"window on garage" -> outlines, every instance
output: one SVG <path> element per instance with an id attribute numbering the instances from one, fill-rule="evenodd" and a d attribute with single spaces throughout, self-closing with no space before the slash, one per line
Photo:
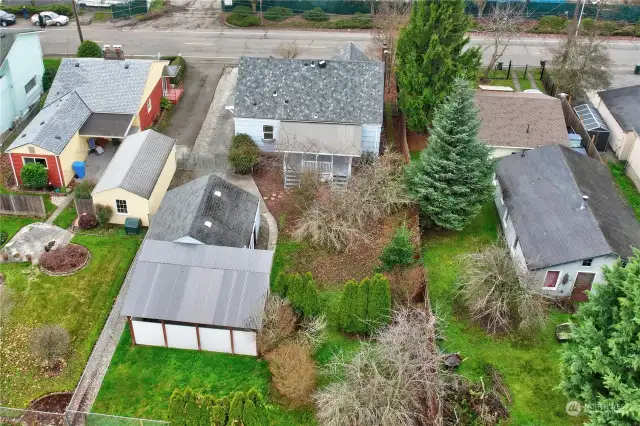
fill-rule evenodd
<path id="1" fill-rule="evenodd" d="M 23 157 L 23 164 L 27 164 L 32 163 L 42 164 L 46 169 L 47 167 L 47 162 L 45 158 L 31 157 Z"/>
<path id="2" fill-rule="evenodd" d="M 126 200 L 116 200 L 116 210 L 118 214 L 128 214 L 128 211 L 127 204 Z"/>

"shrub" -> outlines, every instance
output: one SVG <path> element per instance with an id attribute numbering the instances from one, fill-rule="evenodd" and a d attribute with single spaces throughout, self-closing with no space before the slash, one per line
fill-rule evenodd
<path id="1" fill-rule="evenodd" d="M 173 104 L 167 98 L 163 97 L 162 96 L 160 103 L 160 107 L 164 110 L 170 110 L 173 108 Z"/>
<path id="2" fill-rule="evenodd" d="M 596 21 L 593 20 L 595 19 L 589 18 L 583 18 L 581 22 L 581 29 L 586 32 L 593 32 L 597 29 Z"/>
<path id="3" fill-rule="evenodd" d="M 171 61 L 170 65 L 174 65 L 179 66 L 178 72 L 177 72 L 176 76 L 172 78 L 172 83 L 174 84 L 178 84 L 182 83 L 184 79 L 184 75 L 187 70 L 187 64 L 185 60 L 182 56 L 177 56 L 176 58 Z"/>
<path id="4" fill-rule="evenodd" d="M 286 274 L 281 274 L 276 278 L 276 282 L 274 286 L 274 292 L 283 297 L 287 298 L 293 308 L 300 314 L 304 316 L 317 316 L 320 312 L 320 308 L 319 295 L 311 273 L 307 273 L 303 275 L 295 274 L 288 275 Z"/>
<path id="5" fill-rule="evenodd" d="M 75 244 L 70 244 L 51 250 L 42 254 L 39 261 L 41 267 L 48 271 L 56 273 L 59 272 L 63 273 L 74 270 L 82 266 L 86 261 L 89 254 L 88 250 L 83 246 Z"/>
<path id="6" fill-rule="evenodd" d="M 28 163 L 23 166 L 21 172 L 22 184 L 25 188 L 32 189 L 41 189 L 46 187 L 48 183 L 48 175 L 47 170 L 44 165 L 37 163 Z"/>
<path id="7" fill-rule="evenodd" d="M 352 280 L 347 282 L 342 293 L 339 308 L 339 327 L 346 332 L 351 333 L 368 334 L 372 333 L 381 326 L 389 323 L 391 312 L 391 293 L 389 281 L 384 275 L 377 274 L 370 278 L 366 278 L 360 282 Z"/>
<path id="8" fill-rule="evenodd" d="M 276 347 L 285 340 L 295 335 L 297 318 L 295 313 L 289 302 L 276 294 L 269 295 L 263 315 L 262 326 L 257 335 L 257 343 L 258 349 L 261 354 L 265 354 Z"/>
<path id="9" fill-rule="evenodd" d="M 52 84 L 57 72 L 57 70 L 52 68 L 45 68 L 42 78 L 42 81 L 43 91 L 46 92 L 49 90 Z"/>
<path id="10" fill-rule="evenodd" d="M 531 31 L 538 33 L 560 33 L 565 32 L 569 22 L 567 18 L 560 16 L 553 16 L 549 15 L 547 16 L 543 16 L 534 27 Z"/>
<path id="11" fill-rule="evenodd" d="M 245 134 L 238 134 L 233 138 L 228 157 L 229 162 L 235 169 L 236 173 L 245 174 L 252 172 L 259 162 L 261 154 L 260 150 L 250 137 Z"/>
<path id="12" fill-rule="evenodd" d="M 246 394 L 236 391 L 230 404 L 228 397 L 219 398 L 209 395 L 194 392 L 188 388 L 183 390 L 175 389 L 169 401 L 168 414 L 168 420 L 172 426 L 210 425 L 214 426 L 241 425 L 245 426 L 267 424 L 266 413 L 262 396 L 254 389 L 250 389 Z"/>
<path id="13" fill-rule="evenodd" d="M 75 197 L 79 199 L 92 199 L 91 194 L 95 186 L 95 184 L 90 182 L 81 182 L 75 186 Z"/>
<path id="14" fill-rule="evenodd" d="M 8 237 L 8 233 L 5 231 L 0 231 L 0 245 L 2 245 L 7 241 Z"/>
<path id="15" fill-rule="evenodd" d="M 236 392 L 232 398 L 228 414 L 228 420 L 227 425 L 241 425 L 245 397 L 243 392 Z"/>
<path id="16" fill-rule="evenodd" d="M 411 233 L 405 224 L 397 228 L 395 233 L 392 239 L 384 249 L 383 252 L 379 258 L 382 264 L 382 270 L 387 271 L 391 270 L 395 266 L 407 267 L 414 262 L 415 249 L 413 245 Z"/>
<path id="17" fill-rule="evenodd" d="M 293 342 L 289 342 L 281 345 L 266 355 L 270 370 L 272 374 L 272 381 L 275 388 L 282 396 L 286 398 L 293 407 L 298 407 L 309 403 L 317 381 L 314 361 L 311 358 L 311 352 L 309 347 Z"/>
<path id="18" fill-rule="evenodd" d="M 84 40 L 80 45 L 77 50 L 77 57 L 84 58 L 102 58 L 103 54 L 102 50 L 99 45 L 95 42 L 90 40 Z"/>
<path id="19" fill-rule="evenodd" d="M 347 29 L 351 28 L 362 29 L 373 28 L 373 22 L 370 15 L 356 13 L 353 17 L 345 18 L 338 19 L 322 23 L 319 27 L 329 29 Z"/>
<path id="20" fill-rule="evenodd" d="M 95 207 L 97 219 L 98 223 L 102 226 L 106 225 L 109 222 L 113 215 L 113 209 L 110 205 L 106 205 L 97 204 Z"/>
<path id="21" fill-rule="evenodd" d="M 55 367 L 58 361 L 64 358 L 67 353 L 69 348 L 70 338 L 68 332 L 61 325 L 45 325 L 35 330 L 32 334 L 28 344 L 29 348 L 33 354 L 44 362 L 45 367 L 51 368 Z"/>
<path id="22" fill-rule="evenodd" d="M 227 17 L 227 22 L 232 25 L 242 27 L 259 26 L 261 23 L 259 18 L 253 14 L 251 7 L 241 5 L 234 8 L 233 12 Z"/>
<path id="23" fill-rule="evenodd" d="M 329 16 L 319 7 L 312 8 L 314 9 L 304 11 L 302 16 L 305 20 L 314 22 L 327 21 L 329 20 Z"/>
<path id="24" fill-rule="evenodd" d="M 95 214 L 85 213 L 80 216 L 78 221 L 78 225 L 81 229 L 86 230 L 95 228 L 98 224 L 98 220 Z"/>
<path id="25" fill-rule="evenodd" d="M 292 9 L 283 7 L 270 7 L 264 14 L 264 18 L 270 21 L 280 22 L 294 15 Z"/>
<path id="26" fill-rule="evenodd" d="M 234 8 L 232 13 L 236 15 L 241 18 L 244 18 L 248 16 L 253 15 L 253 11 L 250 6 L 239 5 Z"/>
<path id="27" fill-rule="evenodd" d="M 291 59 L 297 57 L 299 53 L 299 49 L 295 42 L 289 42 L 287 43 L 281 43 L 274 49 L 274 53 L 283 58 L 287 58 Z"/>

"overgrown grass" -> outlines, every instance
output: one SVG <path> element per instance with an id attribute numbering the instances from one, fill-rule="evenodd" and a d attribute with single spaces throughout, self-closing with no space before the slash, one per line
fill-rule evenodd
<path id="1" fill-rule="evenodd" d="M 92 22 L 106 22 L 113 18 L 113 14 L 110 12 L 95 12 L 92 18 Z M 153 7 L 153 2 L 152 5 Z"/>
<path id="2" fill-rule="evenodd" d="M 511 418 L 510 425 L 558 425 L 581 424 L 584 419 L 569 417 L 565 410 L 567 399 L 556 389 L 560 376 L 559 353 L 561 347 L 554 339 L 554 324 L 566 320 L 568 316 L 554 312 L 546 329 L 529 338 L 515 337 L 492 337 L 473 324 L 461 313 L 455 309 L 453 301 L 455 294 L 454 286 L 457 278 L 460 255 L 478 250 L 497 239 L 498 220 L 494 205 L 490 203 L 466 229 L 459 233 L 447 232 L 437 232 L 427 235 L 423 241 L 423 253 L 428 275 L 429 294 L 434 310 L 443 319 L 445 340 L 442 345 L 447 352 L 459 352 L 464 359 L 459 372 L 476 382 L 483 378 L 486 384 L 490 380 L 484 376 L 484 367 L 490 363 L 502 373 L 513 397 L 513 402 L 509 407 Z"/>
<path id="3" fill-rule="evenodd" d="M 622 162 L 609 162 L 608 164 L 611 172 L 614 178 L 614 180 L 621 193 L 631 207 L 633 209 L 637 219 L 640 220 L 640 193 L 625 171 L 625 167 L 626 163 Z"/>
<path id="4" fill-rule="evenodd" d="M 76 208 L 73 202 L 63 209 L 56 219 L 54 219 L 53 224 L 62 228 L 66 229 L 70 227 L 77 216 Z"/>
<path id="5" fill-rule="evenodd" d="M 13 236 L 23 227 L 29 224 L 39 221 L 44 220 L 41 218 L 24 217 L 14 216 L 9 216 L 3 215 L 0 219 L 0 231 L 8 232 L 7 239 L 5 243 L 10 241 Z"/>
<path id="6" fill-rule="evenodd" d="M 14 306 L 5 325 L 0 332 L 0 389 L 0 405 L 18 407 L 25 407 L 30 401 L 47 393 L 74 389 L 109 312 L 139 245 L 139 239 L 130 239 L 77 236 L 72 241 L 88 248 L 92 257 L 87 267 L 70 276 L 53 277 L 40 272 L 38 268 L 28 263 L 5 264 L 2 268 L 6 278 L 6 285 L 12 290 Z M 58 376 L 46 377 L 30 354 L 27 345 L 32 330 L 46 324 L 61 324 L 69 333 L 72 340 L 66 366 Z"/>

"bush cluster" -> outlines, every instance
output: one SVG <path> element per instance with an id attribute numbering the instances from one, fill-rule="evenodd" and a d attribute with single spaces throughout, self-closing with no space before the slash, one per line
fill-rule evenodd
<path id="1" fill-rule="evenodd" d="M 242 174 L 251 173 L 260 161 L 260 150 L 248 134 L 238 134 L 233 138 L 228 157 L 230 164 L 234 167 L 236 172 Z"/>
<path id="2" fill-rule="evenodd" d="M 8 233 L 5 231 L 0 231 L 0 245 L 2 245 L 7 241 L 8 237 Z"/>
<path id="3" fill-rule="evenodd" d="M 46 368 L 53 368 L 61 358 L 62 360 L 68 352 L 70 341 L 69 334 L 66 329 L 59 325 L 49 324 L 34 330 L 28 343 L 28 347 L 35 356 L 41 360 Z"/>
<path id="4" fill-rule="evenodd" d="M 264 18 L 270 21 L 280 22 L 294 15 L 292 9 L 283 7 L 270 7 L 264 14 Z"/>
<path id="5" fill-rule="evenodd" d="M 347 29 L 351 28 L 362 29 L 366 29 L 373 28 L 373 22 L 370 16 L 366 14 L 356 13 L 353 17 L 345 18 L 338 19 L 324 22 L 317 27 L 328 29 Z"/>
<path id="6" fill-rule="evenodd" d="M 29 189 L 35 189 L 33 190 L 41 189 L 47 186 L 48 182 L 48 176 L 47 169 L 42 164 L 36 163 L 28 163 L 23 166 L 21 170 L 22 186 Z"/>
<path id="7" fill-rule="evenodd" d="M 175 389 L 169 401 L 168 418 L 171 426 L 225 426 L 229 425 L 260 426 L 268 423 L 265 404 L 262 397 L 255 389 L 251 389 L 247 392 L 237 392 L 230 397 L 217 398 L 211 395 L 206 395 L 194 392 L 188 388 L 184 390 Z"/>
<path id="8" fill-rule="evenodd" d="M 384 249 L 383 252 L 379 258 L 382 264 L 381 270 L 388 271 L 396 266 L 405 267 L 411 265 L 414 261 L 415 249 L 412 240 L 412 235 L 405 222 L 402 226 L 398 227 L 392 239 Z"/>
<path id="9" fill-rule="evenodd" d="M 76 198 L 79 199 L 92 199 L 91 193 L 95 187 L 94 183 L 84 181 L 77 184 L 74 189 Z"/>
<path id="10" fill-rule="evenodd" d="M 73 16 L 73 9 L 71 5 L 65 4 L 49 4 L 34 6 L 27 3 L 26 8 L 31 16 L 39 12 L 49 11 L 54 12 L 61 15 L 64 15 L 70 18 Z M 22 5 L 18 6 L 3 5 L 2 9 L 8 13 L 12 13 L 19 17 L 22 17 Z"/>
<path id="11" fill-rule="evenodd" d="M 349 333 L 370 334 L 380 327 L 389 323 L 391 312 L 391 294 L 389 280 L 383 275 L 377 274 L 370 278 L 366 278 L 360 282 L 353 280 L 347 282 L 342 293 L 339 308 L 339 324 L 341 329 Z"/>
<path id="12" fill-rule="evenodd" d="M 320 314 L 320 306 L 319 295 L 311 273 L 309 272 L 303 275 L 297 274 L 287 274 L 281 273 L 276 279 L 274 286 L 274 292 L 282 297 L 287 298 L 296 312 L 306 317 L 316 316 Z"/>
<path id="13" fill-rule="evenodd" d="M 113 208 L 108 205 L 97 204 L 95 207 L 96 215 L 98 223 L 102 226 L 106 225 L 109 222 L 113 215 Z"/>
<path id="14" fill-rule="evenodd" d="M 261 23 L 259 18 L 253 14 L 251 7 L 245 6 L 240 5 L 235 7 L 233 11 L 227 18 L 227 22 L 232 25 L 240 27 L 244 27 L 259 26 Z"/>
<path id="15" fill-rule="evenodd" d="M 45 68 L 42 78 L 42 81 L 43 91 L 46 92 L 49 90 L 55 78 L 57 71 L 57 69 L 51 68 Z"/>
<path id="16" fill-rule="evenodd" d="M 78 221 L 78 225 L 81 229 L 86 230 L 95 228 L 98 224 L 98 220 L 95 214 L 85 213 L 80 216 Z"/>
<path id="17" fill-rule="evenodd" d="M 302 16 L 304 20 L 315 22 L 328 21 L 329 17 L 327 13 L 323 11 L 320 7 L 316 7 L 312 9 L 304 11 Z"/>
<path id="18" fill-rule="evenodd" d="M 174 56 L 170 55 L 168 56 L 161 56 L 160 60 L 166 60 L 170 61 L 170 65 L 176 65 L 180 67 L 175 77 L 171 78 L 171 84 L 178 84 L 182 82 L 184 78 L 184 74 L 187 69 L 187 64 L 185 59 L 181 56 Z"/>
<path id="19" fill-rule="evenodd" d="M 622 23 L 618 23 L 613 21 L 600 20 L 596 21 L 591 18 L 584 18 L 581 23 L 581 31 L 587 33 L 596 33 L 605 36 L 640 36 L 640 23 L 635 25 Z"/>
<path id="20" fill-rule="evenodd" d="M 532 32 L 539 33 L 560 33 L 565 32 L 570 21 L 566 18 L 561 16 L 543 16 L 537 23 L 532 30 Z"/>
<path id="21" fill-rule="evenodd" d="M 84 58 L 103 58 L 103 53 L 102 49 L 96 42 L 89 40 L 84 40 L 80 45 L 77 50 L 77 57 Z"/>

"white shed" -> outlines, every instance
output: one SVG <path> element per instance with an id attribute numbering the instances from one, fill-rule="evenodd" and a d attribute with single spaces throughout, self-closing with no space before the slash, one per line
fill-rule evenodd
<path id="1" fill-rule="evenodd" d="M 148 240 L 143 243 L 132 271 L 130 286 L 121 313 L 128 318 L 133 344 L 221 352 L 257 356 L 256 333 L 261 325 L 262 316 L 269 291 L 269 279 L 274 251 L 177 243 L 164 241 Z"/>

